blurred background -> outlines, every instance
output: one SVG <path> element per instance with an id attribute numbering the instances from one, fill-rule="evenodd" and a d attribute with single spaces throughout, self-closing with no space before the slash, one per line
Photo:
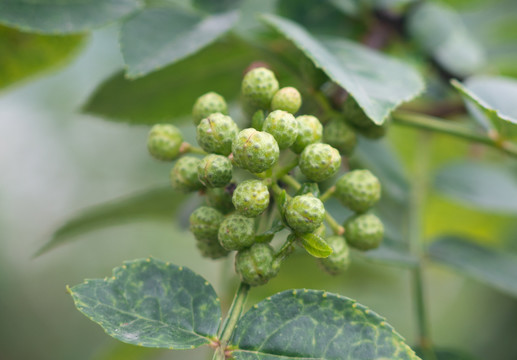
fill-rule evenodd
<path id="1" fill-rule="evenodd" d="M 74 214 L 89 206 L 159 185 L 167 185 L 169 166 L 154 161 L 147 153 L 145 145 L 148 127 L 106 121 L 77 111 L 99 83 L 122 67 L 115 25 L 93 32 L 75 51 L 79 54 L 63 67 L 17 85 L 0 90 L 0 359 L 5 360 L 168 359 L 209 358 L 205 348 L 188 353 L 152 350 L 121 344 L 105 335 L 101 328 L 77 312 L 64 286 L 82 282 L 84 278 L 104 277 L 125 260 L 151 256 L 189 267 L 209 280 L 220 294 L 234 291 L 238 282 L 232 270 L 232 259 L 213 262 L 201 258 L 190 233 L 171 217 L 170 221 L 139 221 L 76 235 L 75 241 L 35 258 L 37 250 L 51 238 L 53 232 Z M 517 299 L 466 279 L 440 266 L 430 265 L 425 273 L 433 337 L 440 347 L 460 349 L 481 359 L 500 360 L 517 359 Z M 358 257 L 346 274 L 335 277 L 324 274 L 310 257 L 300 251 L 288 260 L 280 275 L 266 286 L 251 291 L 250 305 L 273 293 L 290 288 L 307 288 L 324 289 L 353 298 L 383 315 L 412 344 L 416 343 L 414 314 L 408 271 L 371 263 Z M 426 209 L 425 235 L 430 239 L 445 232 L 469 234 L 480 242 L 517 254 L 516 215 L 495 214 L 471 208 L 431 192 Z M 456 159 L 478 156 L 480 148 L 448 137 L 437 135 L 433 137 L 433 170 Z M 413 152 L 418 145 L 415 130 L 392 126 L 386 141 L 411 177 Z M 508 45 L 493 50 L 508 75 L 517 75 L 517 31 L 512 26 L 513 48 Z M 474 32 L 481 13 L 493 20 L 506 14 L 483 13 L 480 1 L 455 3 Z M 484 155 L 504 164 L 517 176 L 517 166 L 488 151 Z M 187 218 L 193 205 L 188 203 L 178 214 L 180 220 Z"/>

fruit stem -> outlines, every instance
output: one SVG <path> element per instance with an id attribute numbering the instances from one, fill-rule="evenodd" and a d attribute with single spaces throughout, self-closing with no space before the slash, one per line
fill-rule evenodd
<path id="1" fill-rule="evenodd" d="M 195 146 L 192 145 L 187 142 L 183 142 L 181 145 L 180 149 L 180 153 L 183 154 L 190 153 L 194 154 L 207 155 L 207 154 L 202 148 Z"/>
<path id="2" fill-rule="evenodd" d="M 319 199 L 323 202 L 327 201 L 334 193 L 336 190 L 336 186 L 332 186 L 323 193 L 323 194 L 319 196 Z"/>

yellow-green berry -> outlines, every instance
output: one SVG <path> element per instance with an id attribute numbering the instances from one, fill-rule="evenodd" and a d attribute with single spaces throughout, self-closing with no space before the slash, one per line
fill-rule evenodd
<path id="1" fill-rule="evenodd" d="M 307 145 L 320 142 L 322 137 L 323 128 L 319 120 L 315 117 L 311 115 L 303 115 L 296 118 L 298 125 L 298 135 L 296 139 L 291 148 L 294 152 L 298 154 L 302 152 Z"/>
<path id="2" fill-rule="evenodd" d="M 253 173 L 260 173 L 270 168 L 278 161 L 279 155 L 279 148 L 277 143 L 273 136 L 267 132 L 259 131 L 253 128 L 249 128 L 241 131 L 234 140 L 232 147 L 233 157 L 235 162 L 238 166 L 248 170 Z"/>
<path id="3" fill-rule="evenodd" d="M 183 192 L 187 192 L 199 190 L 203 187 L 202 183 L 199 181 L 198 177 L 197 168 L 200 162 L 200 159 L 190 156 L 184 156 L 178 160 L 172 169 L 170 173 L 170 178 L 173 188 L 179 191 Z"/>
<path id="4" fill-rule="evenodd" d="M 274 110 L 266 118 L 262 126 L 262 130 L 272 135 L 277 142 L 280 149 L 285 149 L 291 146 L 295 141 L 298 135 L 298 123 L 294 116 L 290 113 L 282 110 Z"/>
<path id="5" fill-rule="evenodd" d="M 198 178 L 205 186 L 210 187 L 224 187 L 231 181 L 232 177 L 232 166 L 231 161 L 226 157 L 221 155 L 211 154 L 204 157 L 200 162 L 198 166 Z"/>
<path id="6" fill-rule="evenodd" d="M 230 184 L 230 185 L 224 188 L 208 188 L 205 194 L 205 198 L 207 205 L 212 207 L 220 211 L 224 214 L 228 213 L 235 210 L 232 201 L 232 197 L 231 193 L 228 188 L 234 186 L 234 184 Z"/>
<path id="7" fill-rule="evenodd" d="M 263 67 L 259 67 L 251 70 L 244 77 L 242 83 L 242 93 L 245 101 L 252 106 L 264 109 L 269 109 L 271 101 L 274 95 L 278 91 L 279 85 L 277 79 L 272 71 Z"/>
<path id="8" fill-rule="evenodd" d="M 147 147 L 150 154 L 157 159 L 165 161 L 171 161 L 177 158 L 180 154 L 180 148 L 183 141 L 182 135 L 179 129 L 172 125 L 168 124 L 156 124 L 151 129 L 148 135 Z"/>
<path id="9" fill-rule="evenodd" d="M 237 126 L 230 116 L 224 115 L 220 113 L 210 114 L 207 118 L 202 119 L 197 128 L 197 143 L 207 152 L 228 156 L 231 152 L 232 142 L 239 131 Z"/>
<path id="10" fill-rule="evenodd" d="M 240 250 L 251 246 L 254 242 L 254 223 L 253 219 L 245 217 L 241 215 L 229 215 L 224 219 L 219 228 L 218 235 L 218 240 L 222 247 L 228 250 Z"/>
<path id="11" fill-rule="evenodd" d="M 273 97 L 271 103 L 271 110 L 283 110 L 288 112 L 294 114 L 300 109 L 302 102 L 301 96 L 299 92 L 296 88 L 292 87 L 284 87 L 277 91 Z"/>
<path id="12" fill-rule="evenodd" d="M 341 157 L 339 151 L 327 144 L 318 143 L 308 145 L 302 152 L 300 157 L 299 166 L 303 174 L 311 181 L 320 182 L 329 178 L 336 174 L 341 164 Z"/>
<path id="13" fill-rule="evenodd" d="M 348 268 L 350 264 L 349 248 L 345 240 L 342 236 L 332 236 L 326 239 L 327 244 L 332 248 L 333 252 L 326 258 L 322 258 L 318 259 L 321 266 L 325 271 L 333 275 L 336 275 L 342 272 Z"/>
<path id="14" fill-rule="evenodd" d="M 323 141 L 328 144 L 337 149 L 343 155 L 351 155 L 357 143 L 357 137 L 353 129 L 346 124 L 343 120 L 339 119 L 332 119 L 324 128 L 323 137 Z"/>
<path id="15" fill-rule="evenodd" d="M 293 230 L 298 233 L 307 233 L 315 231 L 322 224 L 325 214 L 325 209 L 323 203 L 317 198 L 311 195 L 300 195 L 294 197 L 288 201 L 285 213 L 286 221 Z"/>
<path id="16" fill-rule="evenodd" d="M 380 219 L 376 216 L 372 214 L 363 214 L 359 215 L 356 215 L 347 220 L 344 225 L 345 231 L 345 239 L 350 246 L 361 250 L 370 250 L 378 247 L 382 241 L 384 234 L 384 227 Z"/>
<path id="17" fill-rule="evenodd" d="M 192 113 L 195 126 L 198 125 L 202 119 L 203 119 L 214 113 L 228 114 L 228 108 L 225 99 L 220 95 L 214 92 L 208 92 L 197 99 L 193 107 Z"/>
<path id="18" fill-rule="evenodd" d="M 379 201 L 381 194 L 381 185 L 377 177 L 373 175 L 370 171 L 365 169 L 366 170 L 357 170 L 351 171 L 339 178 L 336 184 L 335 196 L 341 203 L 356 213 L 362 213 L 368 210 Z"/>
<path id="19" fill-rule="evenodd" d="M 265 284 L 272 278 L 276 276 L 278 272 L 278 266 L 275 260 L 274 251 L 270 245 L 262 243 L 257 243 L 247 249 L 238 252 L 235 261 L 235 269 L 243 282 L 252 286 L 256 286 Z"/>
<path id="20" fill-rule="evenodd" d="M 213 208 L 205 206 L 202 206 L 197 209 L 191 214 L 189 219 L 190 225 L 190 230 L 198 241 L 209 242 L 218 240 L 218 231 L 221 224 L 225 217 L 220 212 Z"/>
<path id="21" fill-rule="evenodd" d="M 218 241 L 205 242 L 199 241 L 198 241 L 196 245 L 200 252 L 203 257 L 214 259 L 218 259 L 227 256 L 229 252 L 220 245 Z"/>
<path id="22" fill-rule="evenodd" d="M 267 208 L 269 204 L 270 196 L 267 186 L 258 180 L 246 180 L 239 184 L 233 193 L 232 202 L 239 213 L 247 217 L 255 217 L 263 213 Z"/>

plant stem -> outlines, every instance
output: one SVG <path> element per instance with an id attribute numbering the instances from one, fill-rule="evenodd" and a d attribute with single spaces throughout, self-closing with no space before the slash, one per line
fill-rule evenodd
<path id="1" fill-rule="evenodd" d="M 213 356 L 213 360 L 223 360 L 227 357 L 225 353 L 228 342 L 239 319 L 242 313 L 246 300 L 250 287 L 249 285 L 241 282 L 238 288 L 226 318 L 224 322 L 220 337 L 220 344 Z"/>
<path id="2" fill-rule="evenodd" d="M 321 195 L 320 194 L 319 199 L 323 202 L 327 201 L 334 193 L 336 190 L 336 186 L 333 186 L 331 187 Z"/>
<path id="3" fill-rule="evenodd" d="M 194 146 L 186 142 L 183 142 L 180 147 L 180 153 L 183 154 L 190 153 L 203 155 L 207 155 L 207 154 L 202 148 Z"/>

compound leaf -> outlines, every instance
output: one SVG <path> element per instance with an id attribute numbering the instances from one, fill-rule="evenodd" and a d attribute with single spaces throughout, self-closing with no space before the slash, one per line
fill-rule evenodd
<path id="1" fill-rule="evenodd" d="M 107 334 L 125 343 L 154 348 L 189 349 L 211 343 L 216 337 L 221 315 L 220 304 L 214 289 L 205 279 L 188 269 L 158 260 L 149 258 L 126 262 L 122 267 L 114 268 L 112 278 L 88 280 L 69 289 L 78 310 L 102 327 Z"/>

